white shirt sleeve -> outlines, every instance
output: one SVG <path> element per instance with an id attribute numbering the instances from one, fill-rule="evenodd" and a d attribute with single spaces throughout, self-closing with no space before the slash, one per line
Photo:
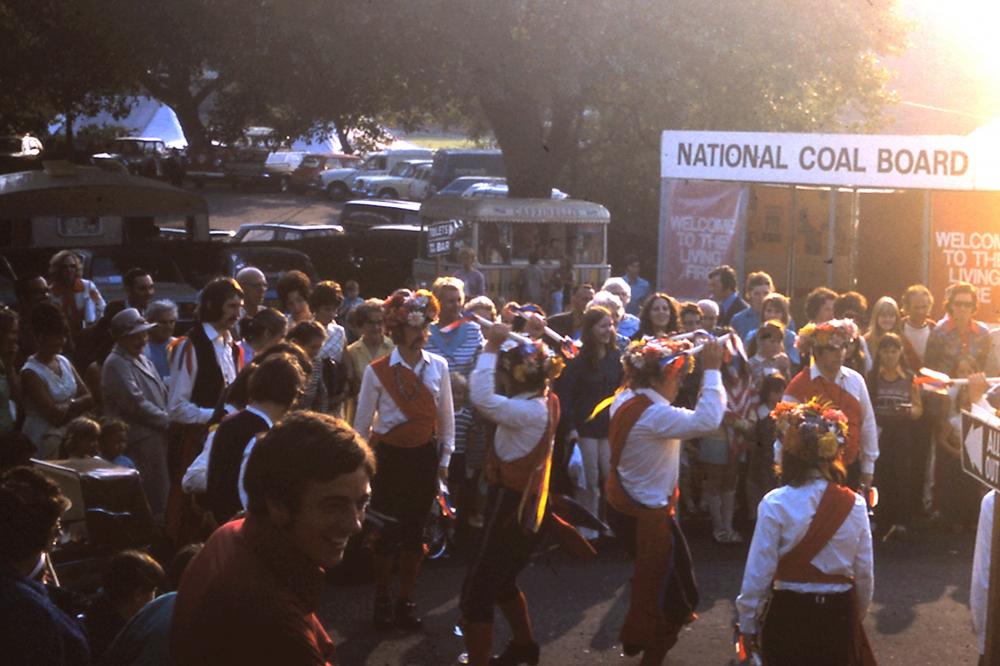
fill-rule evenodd
<path id="1" fill-rule="evenodd" d="M 497 354 L 490 352 L 482 352 L 478 359 L 469 381 L 471 401 L 480 412 L 494 422 L 513 428 L 536 424 L 538 417 L 537 403 L 530 401 L 510 398 L 497 394 L 495 390 L 495 381 Z"/>
<path id="2" fill-rule="evenodd" d="M 667 437 L 675 439 L 690 439 L 703 436 L 715 430 L 720 426 L 726 406 L 726 399 L 720 371 L 707 369 L 704 373 L 701 392 L 694 410 L 668 406 L 664 409 L 651 408 L 649 420 L 643 419 L 644 424 Z"/>
<path id="3" fill-rule="evenodd" d="M 758 620 L 764 605 L 770 596 L 772 584 L 779 558 L 779 548 L 781 532 L 780 522 L 771 505 L 766 500 L 761 502 L 758 508 L 758 518 L 747 558 L 740 594 L 735 602 L 741 631 L 748 634 L 759 634 Z"/>
<path id="4" fill-rule="evenodd" d="M 214 411 L 210 408 L 203 408 L 196 405 L 190 400 L 193 390 L 194 378 L 197 374 L 197 356 L 190 340 L 185 340 L 175 352 L 171 369 L 171 383 L 168 398 L 168 412 L 172 420 L 179 423 L 188 424 L 208 423 Z"/>
<path id="5" fill-rule="evenodd" d="M 848 519 L 857 523 L 860 527 L 859 541 L 853 565 L 854 579 L 859 614 L 863 618 L 866 614 L 873 598 L 874 575 L 873 568 L 873 546 L 867 504 L 859 495 Z"/>
<path id="6" fill-rule="evenodd" d="M 982 499 L 977 531 L 972 571 L 970 594 L 970 606 L 973 625 L 977 638 L 980 655 L 985 653 L 985 633 L 987 616 L 993 521 L 997 491 L 991 491 Z"/>
<path id="7" fill-rule="evenodd" d="M 203 448 L 201 452 L 186 470 L 182 480 L 182 488 L 185 493 L 190 494 L 205 493 L 207 490 L 207 476 L 210 457 L 216 429 L 214 427 L 208 434 Z"/>
<path id="8" fill-rule="evenodd" d="M 860 449 L 859 453 L 861 474 L 874 474 L 875 462 L 879 456 L 878 439 L 878 430 L 873 408 L 868 390 L 862 377 L 862 388 L 859 392 L 858 400 L 861 404 L 862 420 L 862 428 L 860 436 Z"/>
<path id="9" fill-rule="evenodd" d="M 249 459 L 257 441 L 257 437 L 252 437 L 248 443 L 244 450 L 239 473 L 238 484 L 238 492 L 241 504 L 245 510 L 248 504 L 247 495 L 244 484 L 244 480 Z"/>
<path id="10" fill-rule="evenodd" d="M 437 409 L 438 429 L 440 436 L 440 452 L 439 467 L 449 467 L 450 459 L 455 447 L 455 431 L 454 408 L 450 377 L 447 362 L 444 362 L 441 368 L 442 375 L 440 385 L 440 396 Z"/>
<path id="11" fill-rule="evenodd" d="M 364 370 L 356 408 L 353 426 L 356 431 L 367 440 L 370 440 L 372 428 L 381 390 L 381 385 L 370 364 Z"/>

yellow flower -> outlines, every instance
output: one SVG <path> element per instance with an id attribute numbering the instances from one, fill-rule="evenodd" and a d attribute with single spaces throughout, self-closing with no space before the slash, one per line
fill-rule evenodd
<path id="1" fill-rule="evenodd" d="M 824 459 L 833 459 L 837 454 L 839 445 L 837 437 L 834 433 L 828 431 L 821 436 L 818 440 L 817 448 L 817 452 L 820 457 Z"/>

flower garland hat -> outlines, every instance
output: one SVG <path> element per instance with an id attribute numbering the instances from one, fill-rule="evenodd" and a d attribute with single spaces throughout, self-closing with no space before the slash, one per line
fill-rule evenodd
<path id="1" fill-rule="evenodd" d="M 848 427 L 846 414 L 813 396 L 808 402 L 802 403 L 780 402 L 770 414 L 776 423 L 778 436 L 782 443 L 783 450 L 803 460 L 814 464 L 836 460 L 845 447 Z"/>
<path id="2" fill-rule="evenodd" d="M 440 310 L 440 305 L 438 300 L 430 291 L 423 289 L 412 292 L 407 289 L 400 289 L 393 293 L 391 297 L 384 302 L 383 307 L 386 328 L 391 331 L 408 325 L 418 328 L 423 328 L 436 321 Z"/>
<path id="3" fill-rule="evenodd" d="M 807 351 L 814 347 L 829 347 L 839 349 L 846 347 L 849 343 L 857 338 L 859 334 L 857 326 L 852 319 L 833 319 L 820 324 L 810 323 L 806 325 L 799 331 L 797 344 L 800 350 Z"/>
<path id="4" fill-rule="evenodd" d="M 544 379 L 554 380 L 560 375 L 565 365 L 562 357 L 555 353 L 543 342 L 535 339 L 531 342 L 509 339 L 501 345 L 498 362 L 500 367 L 507 372 L 519 383 L 531 383 L 537 380 L 541 374 Z"/>

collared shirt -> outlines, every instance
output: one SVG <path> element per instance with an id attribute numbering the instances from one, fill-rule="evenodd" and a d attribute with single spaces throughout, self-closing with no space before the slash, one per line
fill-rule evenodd
<path id="1" fill-rule="evenodd" d="M 991 559 L 991 548 L 995 502 L 998 491 L 994 490 L 986 494 L 982 499 L 977 530 L 973 563 L 970 596 L 970 606 L 973 624 L 977 637 L 978 646 L 980 654 L 985 654 L 985 639 Z"/>
<path id="2" fill-rule="evenodd" d="M 859 444 L 859 455 L 861 474 L 873 474 L 876 460 L 879 456 L 877 424 L 866 383 L 863 376 L 857 372 L 847 367 L 841 367 L 835 380 L 837 384 L 860 402 L 862 420 L 861 424 L 849 423 L 848 428 L 861 428 Z M 774 447 L 776 462 L 780 463 L 781 457 L 781 446 L 780 441 L 776 441 Z M 822 374 L 814 363 L 810 368 L 810 378 L 814 379 Z M 795 397 L 786 394 L 782 399 L 789 402 L 799 402 Z"/>
<path id="3" fill-rule="evenodd" d="M 215 434 L 218 428 L 212 428 L 207 436 L 201 452 L 187 469 L 182 480 L 182 488 L 185 493 L 192 494 L 203 493 L 207 491 L 207 477 L 210 458 Z M 244 467 L 257 438 L 252 438 L 245 449 L 241 466 L 239 488 L 242 501 L 243 497 L 243 488 L 242 483 Z M 273 422 L 267 414 L 253 406 L 247 406 L 245 410 L 261 418 L 267 425 L 268 430 L 273 427 Z"/>
<path id="4" fill-rule="evenodd" d="M 749 307 L 736 313 L 731 319 L 729 324 L 736 332 L 744 343 L 748 345 L 751 332 L 756 330 L 761 324 L 761 315 L 751 307 Z"/>
<path id="5" fill-rule="evenodd" d="M 450 332 L 442 332 L 439 324 L 431 324 L 430 329 L 430 334 L 425 346 L 426 351 L 438 354 L 448 362 L 449 370 L 468 376 L 475 364 L 475 360 L 483 345 L 484 341 L 480 325 L 474 322 L 466 321 Z"/>
<path id="6" fill-rule="evenodd" d="M 421 349 L 421 358 L 414 367 L 410 368 L 433 394 L 437 410 L 437 432 L 440 448 L 439 466 L 447 468 L 454 448 L 454 413 L 448 362 L 440 356 Z M 354 425 L 355 430 L 368 439 L 372 432 L 383 434 L 408 420 L 381 383 L 370 365 L 365 368 L 359 393 Z M 402 364 L 408 367 L 397 348 L 390 353 L 390 365 Z"/>
<path id="7" fill-rule="evenodd" d="M 843 583 L 796 583 L 773 580 L 778 561 L 804 538 L 828 484 L 827 480 L 816 478 L 798 487 L 783 486 L 768 493 L 760 503 L 757 512 L 758 517 L 746 564 L 741 591 L 736 603 L 740 626 L 745 633 L 758 633 L 759 617 L 772 588 L 804 593 L 834 593 L 848 591 L 852 585 Z M 872 599 L 873 585 L 873 561 L 871 533 L 866 504 L 863 498 L 857 494 L 853 507 L 844 522 L 826 545 L 810 563 L 825 574 L 853 577 L 860 613 L 865 614 Z"/>
<path id="8" fill-rule="evenodd" d="M 197 355 L 193 349 L 188 353 L 181 346 L 174 355 L 171 373 L 171 380 L 168 401 L 168 409 L 172 419 L 177 422 L 190 424 L 207 423 L 214 412 L 214 407 L 200 407 L 190 401 L 198 368 Z M 237 373 L 232 354 L 230 331 L 219 332 L 208 323 L 202 323 L 203 329 L 207 337 L 212 343 L 216 359 L 222 373 L 224 386 L 231 384 L 235 378 Z M 192 341 L 188 340 L 183 343 L 190 346 Z"/>
<path id="9" fill-rule="evenodd" d="M 729 326 L 735 314 L 749 307 L 747 303 L 743 301 L 738 292 L 733 292 L 721 302 L 717 301 L 719 308 L 719 316 L 717 326 Z M 730 311 L 731 307 L 734 310 Z"/>
<path id="10" fill-rule="evenodd" d="M 703 377 L 702 388 L 695 410 L 674 406 L 655 390 L 647 388 L 627 389 L 617 396 L 610 409 L 612 416 L 626 402 L 635 395 L 642 395 L 653 401 L 637 421 L 630 432 L 617 467 L 617 473 L 627 493 L 638 502 L 648 507 L 657 508 L 667 505 L 678 480 L 680 440 L 700 437 L 719 428 L 726 405 L 720 370 L 705 370 Z"/>
<path id="11" fill-rule="evenodd" d="M 167 384 L 170 374 L 169 353 L 171 345 L 176 338 L 171 337 L 169 340 L 162 343 L 157 343 L 151 340 L 147 343 L 143 353 L 153 364 L 161 378 Z"/>
<path id="12" fill-rule="evenodd" d="M 638 275 L 633 282 L 626 273 L 623 279 L 629 284 L 631 292 L 629 304 L 626 307 L 626 312 L 633 315 L 638 315 L 646 297 L 650 292 L 650 283 Z"/>
<path id="13" fill-rule="evenodd" d="M 978 321 L 971 319 L 967 327 L 960 329 L 952 318 L 947 315 L 936 324 L 929 335 L 925 351 L 924 362 L 930 368 L 954 375 L 959 357 L 966 355 L 972 355 L 978 364 L 977 371 L 985 370 L 991 354 L 991 343 L 988 326 Z"/>
<path id="14" fill-rule="evenodd" d="M 638 317 L 629 313 L 625 313 L 618 323 L 616 329 L 619 336 L 630 339 L 638 333 L 641 323 Z"/>
<path id="15" fill-rule="evenodd" d="M 495 390 L 495 381 L 497 353 L 485 352 L 480 356 L 470 377 L 470 399 L 479 412 L 498 425 L 494 441 L 494 450 L 502 461 L 509 462 L 529 454 L 538 444 L 546 428 L 548 417 L 546 399 L 537 393 L 523 393 L 513 397 L 500 396 Z"/>

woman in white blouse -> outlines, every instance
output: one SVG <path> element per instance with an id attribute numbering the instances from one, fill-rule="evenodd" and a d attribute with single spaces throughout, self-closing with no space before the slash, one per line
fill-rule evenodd
<path id="1" fill-rule="evenodd" d="M 860 623 L 871 601 L 873 585 L 872 541 L 865 499 L 843 486 L 846 474 L 841 459 L 847 427 L 845 415 L 814 400 L 801 404 L 780 403 L 773 413 L 783 448 L 780 470 L 783 486 L 767 494 L 761 501 L 740 594 L 736 602 L 741 630 L 751 650 L 759 650 L 768 666 L 788 664 L 875 664 Z"/>

